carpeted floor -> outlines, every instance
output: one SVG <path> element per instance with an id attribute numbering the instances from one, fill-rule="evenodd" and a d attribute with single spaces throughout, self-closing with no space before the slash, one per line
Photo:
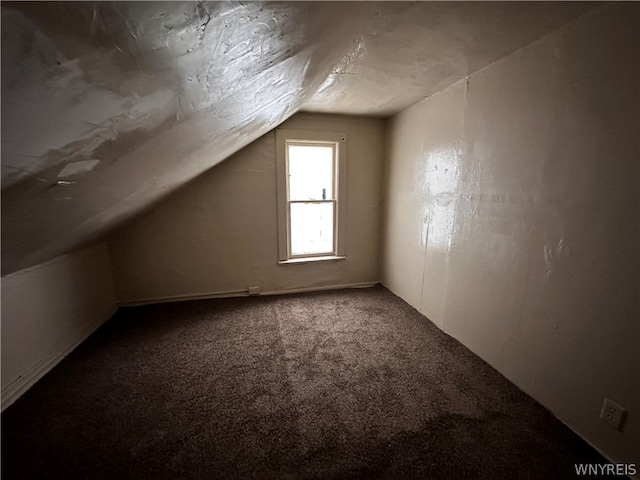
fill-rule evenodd
<path id="1" fill-rule="evenodd" d="M 545 410 L 452 338 L 446 336 L 410 306 L 381 286 L 365 289 L 279 296 L 185 302 L 123 309 L 2 415 L 2 479 L 209 479 L 226 478 L 293 479 L 304 478 L 349 479 L 575 479 L 574 463 L 605 462 L 599 455 Z"/>

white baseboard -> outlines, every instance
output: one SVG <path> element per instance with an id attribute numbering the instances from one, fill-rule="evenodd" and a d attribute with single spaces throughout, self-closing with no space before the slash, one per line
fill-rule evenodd
<path id="1" fill-rule="evenodd" d="M 133 306 L 137 306 L 160 303 L 208 299 L 223 298 L 240 297 L 249 296 L 248 289 L 234 290 L 217 292 L 190 294 L 167 296 L 149 297 L 141 299 L 123 300 L 117 302 L 118 306 L 124 307 Z M 271 295 L 279 295 L 295 293 L 300 293 L 351 288 L 368 288 L 380 283 L 376 281 L 374 282 L 366 282 L 325 286 L 319 286 L 261 292 L 260 296 Z"/>
<path id="2" fill-rule="evenodd" d="M 2 412 L 12 404 L 30 388 L 102 325 L 117 311 L 117 307 L 115 306 L 96 317 L 95 320 L 84 328 L 68 342 L 60 345 L 52 351 L 47 354 L 24 373 L 3 388 L 0 395 L 1 406 Z"/>
<path id="3" fill-rule="evenodd" d="M 374 286 L 380 283 L 376 281 L 374 282 L 366 282 L 346 284 L 327 286 L 313 287 L 309 287 L 292 289 L 273 291 L 269 291 L 261 293 L 261 295 L 279 295 L 297 293 L 302 293 L 318 291 L 336 290 L 340 289 L 355 288 L 369 288 Z"/>

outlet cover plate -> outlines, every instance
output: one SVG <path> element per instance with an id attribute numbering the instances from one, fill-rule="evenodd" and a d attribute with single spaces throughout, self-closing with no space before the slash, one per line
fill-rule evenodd
<path id="1" fill-rule="evenodd" d="M 627 411 L 626 409 L 609 399 L 605 397 L 600 414 L 600 419 L 602 420 L 616 430 L 621 431 Z"/>

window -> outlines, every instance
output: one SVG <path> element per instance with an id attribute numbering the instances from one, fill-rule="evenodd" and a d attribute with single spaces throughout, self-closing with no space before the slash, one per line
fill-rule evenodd
<path id="1" fill-rule="evenodd" d="M 345 197 L 346 175 L 346 154 L 347 134 L 332 132 L 298 131 L 277 129 L 276 134 L 277 153 L 279 256 L 280 263 L 295 263 L 322 260 L 332 260 L 344 258 L 345 246 L 345 222 L 346 206 Z"/>

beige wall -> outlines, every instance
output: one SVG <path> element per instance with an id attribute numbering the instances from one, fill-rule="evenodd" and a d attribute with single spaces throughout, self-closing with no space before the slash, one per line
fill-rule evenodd
<path id="1" fill-rule="evenodd" d="M 2 333 L 1 337 L 2 351 L 2 409 L 6 408 L 105 321 L 117 311 L 106 245 L 100 244 L 95 246 L 56 258 L 46 263 L 1 278 L 2 298 Z"/>
<path id="2" fill-rule="evenodd" d="M 343 131 L 348 132 L 347 199 L 347 260 L 287 265 L 278 265 L 275 148 L 275 132 L 270 132 L 200 177 L 149 213 L 115 234 L 108 241 L 118 301 L 123 302 L 143 302 L 182 297 L 187 298 L 214 295 L 231 295 L 246 291 L 248 286 L 260 285 L 262 292 L 279 292 L 375 282 L 379 280 L 379 239 L 381 208 L 381 174 L 383 159 L 384 122 L 380 120 L 306 114 L 298 114 L 283 124 L 281 128 L 304 130 Z"/>
<path id="3" fill-rule="evenodd" d="M 384 284 L 505 375 L 614 461 L 640 463 L 640 333 L 638 303 L 638 275 L 639 99 L 638 4 L 609 4 L 579 19 L 394 117 L 388 127 L 385 220 L 382 275 Z M 597 418 L 605 395 L 630 410 L 623 433 L 615 431 Z"/>

